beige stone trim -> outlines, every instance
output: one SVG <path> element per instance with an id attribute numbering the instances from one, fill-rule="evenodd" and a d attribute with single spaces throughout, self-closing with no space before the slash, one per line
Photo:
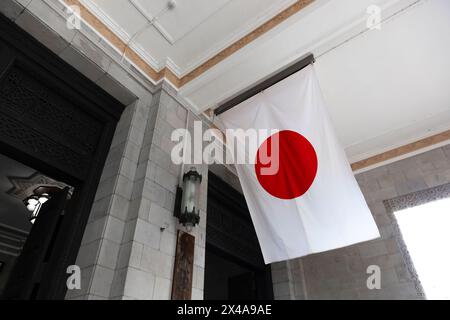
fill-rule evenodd
<path id="1" fill-rule="evenodd" d="M 431 136 L 409 144 L 393 149 L 383 153 L 358 162 L 352 164 L 353 171 L 357 171 L 379 163 L 387 161 L 419 150 L 424 149 L 437 144 L 441 143 L 445 141 L 450 140 L 450 130 Z"/>

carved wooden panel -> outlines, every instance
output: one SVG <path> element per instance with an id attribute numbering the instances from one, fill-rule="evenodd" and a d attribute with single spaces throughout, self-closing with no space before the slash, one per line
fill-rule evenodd
<path id="1" fill-rule="evenodd" d="M 192 288 L 194 259 L 195 237 L 187 233 L 178 230 L 176 255 L 175 262 L 173 279 L 172 296 L 172 300 L 191 300 Z"/>
<path id="2" fill-rule="evenodd" d="M 59 93 L 49 88 L 37 78 L 35 78 L 27 71 L 15 66 L 8 73 L 0 87 L 1 95 L 0 100 L 3 108 L 9 108 L 12 112 L 23 120 L 30 119 L 39 124 L 39 127 L 46 128 L 51 127 L 51 134 L 60 134 L 76 148 L 83 152 L 92 153 L 95 149 L 97 143 L 102 131 L 102 127 L 98 121 L 82 112 L 73 102 L 64 97 L 60 96 Z"/>
<path id="3" fill-rule="evenodd" d="M 76 177 L 84 177 L 88 171 L 89 159 L 61 144 L 56 141 L 51 137 L 46 136 L 21 122 L 0 112 L 0 134 L 2 137 L 2 142 L 6 143 L 28 154 L 31 154 L 38 158 L 54 165 L 63 171 L 68 172 Z"/>
<path id="4" fill-rule="evenodd" d="M 103 130 L 103 125 L 93 117 L 86 114 L 72 101 L 60 94 L 27 71 L 18 66 L 14 65 L 6 73 L 0 81 L 0 133 L 7 144 L 45 160 L 72 175 L 81 179 L 85 177 L 89 169 L 90 164 Z"/>

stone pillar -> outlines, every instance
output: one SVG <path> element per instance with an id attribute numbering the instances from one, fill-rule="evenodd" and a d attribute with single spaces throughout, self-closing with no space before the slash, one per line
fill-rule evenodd
<path id="1" fill-rule="evenodd" d="M 303 267 L 303 263 L 301 259 L 296 259 L 292 260 L 271 264 L 274 295 L 274 300 L 307 300 L 306 283 Z"/>
<path id="2" fill-rule="evenodd" d="M 66 299 L 106 299 L 110 297 L 110 291 L 116 267 L 117 260 L 122 241 L 122 237 L 127 219 L 140 151 L 143 140 L 143 133 L 145 126 L 145 120 L 149 112 L 148 106 L 145 101 L 137 101 L 126 108 L 117 127 L 115 134 L 102 175 L 86 229 L 84 235 L 76 263 L 81 269 L 82 281 L 80 290 L 68 291 Z"/>
<path id="3" fill-rule="evenodd" d="M 173 215 L 176 189 L 184 169 L 171 161 L 172 148 L 176 143 L 171 141 L 171 135 L 174 129 L 185 128 L 188 120 L 188 128 L 192 133 L 196 116 L 186 110 L 168 89 L 162 89 L 155 94 L 149 105 L 140 101 L 126 110 L 118 127 L 103 175 L 77 262 L 82 269 L 82 290 L 69 292 L 67 298 L 100 299 L 170 299 L 175 255 L 177 230 L 183 228 Z M 203 288 L 205 249 L 207 186 L 208 165 L 196 165 L 197 170 L 203 175 L 200 202 L 201 217 L 200 226 L 195 227 L 192 232 L 196 239 L 195 250 L 192 299 L 203 299 Z M 186 165 L 184 171 L 189 170 L 191 166 Z"/>

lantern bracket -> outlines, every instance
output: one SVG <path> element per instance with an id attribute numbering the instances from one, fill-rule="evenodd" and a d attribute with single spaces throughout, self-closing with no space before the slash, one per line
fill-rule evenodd
<path id="1" fill-rule="evenodd" d="M 174 216 L 179 219 L 181 215 L 181 204 L 183 191 L 182 187 L 178 186 L 176 192 L 175 203 L 174 212 Z"/>

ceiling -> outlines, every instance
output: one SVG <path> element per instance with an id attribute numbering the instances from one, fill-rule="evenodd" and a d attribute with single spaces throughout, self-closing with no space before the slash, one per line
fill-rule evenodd
<path id="1" fill-rule="evenodd" d="M 29 177 L 36 173 L 35 170 L 9 158 L 0 154 L 0 224 L 6 225 L 13 228 L 27 232 L 30 230 L 31 226 L 29 220 L 28 220 L 30 213 L 26 208 L 21 199 L 19 199 L 8 193 L 14 186 L 9 179 L 12 177 L 22 177 L 24 178 Z"/>
<path id="2" fill-rule="evenodd" d="M 175 7 L 172 11 L 168 9 L 168 0 L 81 0 L 80 2 L 93 13 L 131 48 L 141 55 L 148 64 L 158 71 L 165 67 L 169 67 L 178 77 L 182 77 L 228 46 L 248 33 L 252 31 L 284 9 L 296 2 L 295 0 L 175 0 Z"/>
<path id="3" fill-rule="evenodd" d="M 68 185 L 51 178 L 19 162 L 0 154 L 0 224 L 21 231 L 27 232 L 31 229 L 31 225 L 29 221 L 30 213 L 22 201 L 32 194 L 34 190 L 40 186 L 53 186 L 63 188 Z"/>
<path id="4" fill-rule="evenodd" d="M 356 161 L 446 130 L 450 129 L 450 61 L 450 0 L 428 0 L 400 14 L 382 26 L 381 30 L 375 30 L 364 34 L 317 59 L 316 69 L 335 127 L 352 161 Z"/>
<path id="5" fill-rule="evenodd" d="M 446 130 L 450 129 L 450 24 L 450 0 L 317 0 L 313 1 L 277 0 L 176 0 L 176 8 L 167 10 L 167 0 L 80 0 L 82 4 L 110 29 L 156 71 L 170 70 L 180 82 L 172 81 L 181 96 L 198 113 L 215 108 L 223 102 L 309 52 L 314 53 L 317 59 L 316 70 L 338 135 L 351 161 L 356 161 Z M 367 7 L 377 4 L 381 9 L 382 26 L 380 30 L 368 30 L 366 23 L 368 18 Z M 300 3 L 306 4 L 293 14 L 291 8 Z"/>

